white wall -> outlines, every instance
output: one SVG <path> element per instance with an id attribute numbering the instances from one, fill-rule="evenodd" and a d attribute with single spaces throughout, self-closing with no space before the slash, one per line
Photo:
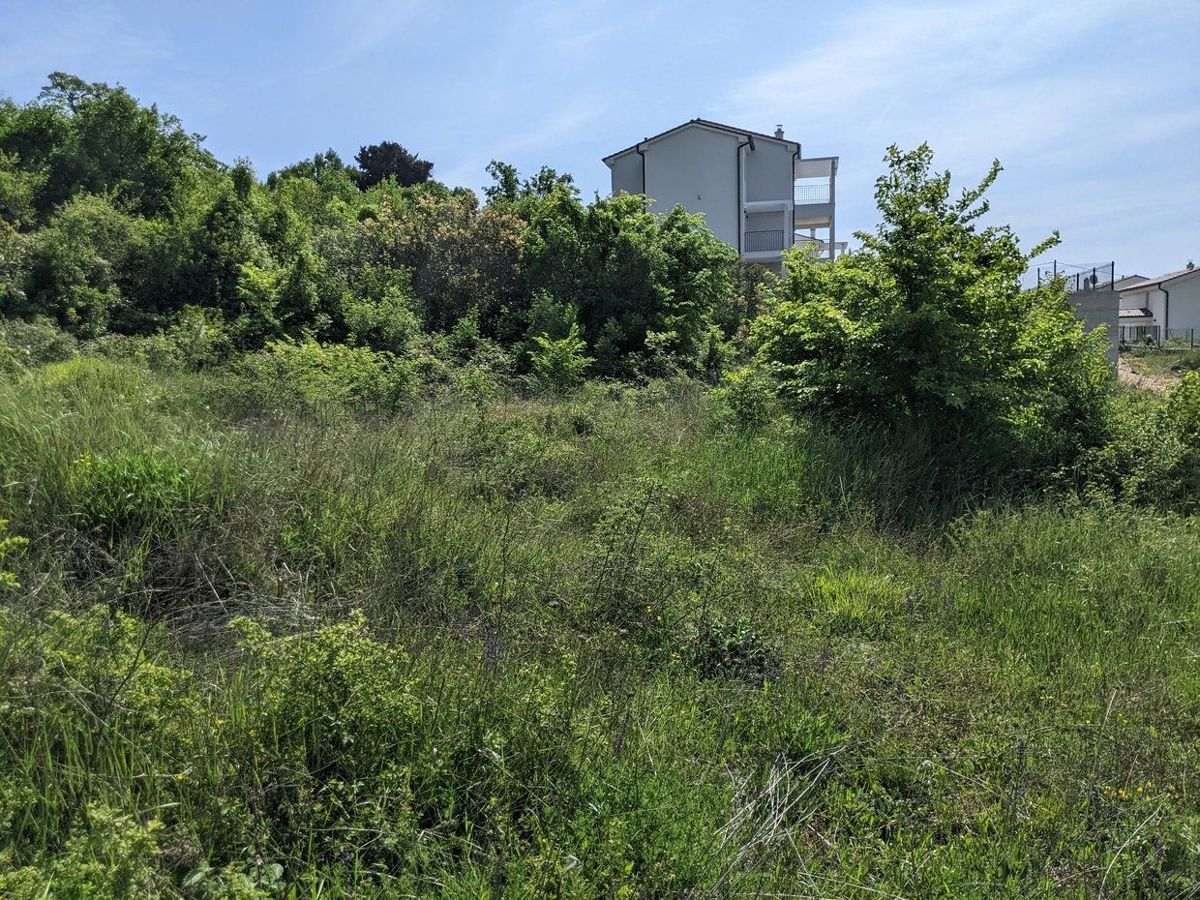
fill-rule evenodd
<path id="1" fill-rule="evenodd" d="M 793 198 L 793 146 L 761 140 L 756 140 L 753 152 L 748 146 L 744 153 L 746 201 L 783 200 L 791 202 Z"/>
<path id="2" fill-rule="evenodd" d="M 614 195 L 623 192 L 634 194 L 642 192 L 642 159 L 636 151 L 632 151 L 613 160 L 611 165 L 612 183 L 612 191 Z"/>
<path id="3" fill-rule="evenodd" d="M 1159 290 L 1144 290 L 1136 292 L 1126 292 L 1121 295 L 1120 304 L 1122 308 L 1148 309 L 1153 317 L 1153 324 L 1162 327 L 1164 323 L 1165 302 L 1166 298 L 1165 294 Z M 1172 312 L 1174 312 L 1175 303 L 1172 303 Z M 1169 327 L 1178 327 L 1173 323 Z"/>
<path id="4" fill-rule="evenodd" d="M 645 162 L 645 194 L 654 201 L 652 208 L 655 212 L 666 213 L 677 204 L 704 215 L 708 226 L 719 237 L 737 249 L 743 213 L 738 201 L 741 191 L 738 179 L 737 147 L 745 140 L 740 135 L 718 131 L 697 125 L 685 128 L 642 146 Z M 793 198 L 793 144 L 782 144 L 756 138 L 754 151 L 747 145 L 742 151 L 744 194 L 742 201 L 780 201 L 790 204 Z M 642 191 L 642 157 L 634 151 L 611 160 L 613 193 Z M 756 213 L 747 218 L 745 230 L 784 230 L 784 247 L 790 246 L 790 207 L 769 213 Z"/>
<path id="5" fill-rule="evenodd" d="M 1200 270 L 1196 274 L 1165 285 L 1170 294 L 1167 326 L 1172 330 L 1179 329 L 1196 329 L 1196 337 L 1200 338 Z"/>
<path id="6" fill-rule="evenodd" d="M 704 214 L 708 226 L 718 237 L 737 248 L 739 233 L 739 221 L 736 149 L 739 143 L 738 136 L 691 126 L 644 146 L 646 173 L 646 195 L 655 201 L 652 210 L 664 214 L 679 203 L 691 211 Z"/>

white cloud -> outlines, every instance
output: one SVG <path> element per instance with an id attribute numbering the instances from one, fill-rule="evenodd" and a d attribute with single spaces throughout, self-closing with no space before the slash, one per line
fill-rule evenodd
<path id="1" fill-rule="evenodd" d="M 783 120 L 808 153 L 842 155 L 839 189 L 843 224 L 860 228 L 875 220 L 870 187 L 884 147 L 895 142 L 906 148 L 927 140 L 937 153 L 939 167 L 949 166 L 965 182 L 981 175 L 992 158 L 999 157 L 1008 169 L 995 190 L 993 208 L 1001 218 L 1029 226 L 1031 238 L 1059 226 L 1068 242 L 1062 251 L 1087 257 L 1123 251 L 1134 257 L 1155 257 L 1164 242 L 1178 247 L 1196 239 L 1195 216 L 1175 201 L 1200 194 L 1200 169 L 1168 166 L 1200 140 L 1200 108 L 1177 101 L 1200 88 L 1200 67 L 1183 64 L 1184 36 L 1200 26 L 1200 6 L 1189 0 L 1140 5 L 1104 0 L 1081 5 L 1030 0 L 998 0 L 988 3 L 936 1 L 923 4 L 867 4 L 822 32 L 802 33 L 793 61 L 747 77 L 728 91 L 722 108 L 732 121 L 761 124 Z"/>
<path id="2" fill-rule="evenodd" d="M 131 30 L 118 9 L 109 3 L 83 3 L 56 7 L 49 6 L 27 7 L 0 32 L 0 79 L 10 80 L 28 76 L 32 71 L 44 76 L 55 70 L 68 71 L 90 80 L 122 80 L 170 57 L 165 41 Z"/>
<path id="3" fill-rule="evenodd" d="M 600 117 L 606 108 L 605 102 L 598 98 L 591 98 L 570 103 L 540 121 L 532 123 L 504 142 L 489 142 L 481 152 L 456 160 L 445 171 L 434 173 L 438 179 L 449 185 L 477 186 L 485 182 L 485 167 L 491 159 L 510 161 L 537 152 L 539 161 L 532 163 L 539 166 L 551 162 L 550 154 L 553 148 L 572 138 Z"/>

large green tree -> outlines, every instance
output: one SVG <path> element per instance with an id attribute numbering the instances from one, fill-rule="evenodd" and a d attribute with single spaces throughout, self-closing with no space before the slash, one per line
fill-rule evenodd
<path id="1" fill-rule="evenodd" d="M 421 159 L 396 142 L 385 141 L 378 144 L 363 146 L 355 157 L 359 170 L 357 177 L 359 186 L 364 190 L 377 184 L 387 177 L 393 177 L 400 186 L 407 186 L 417 184 L 428 180 L 433 167 L 433 162 Z"/>
<path id="2" fill-rule="evenodd" d="M 980 226 L 989 204 L 983 197 L 1001 170 L 997 162 L 979 184 L 952 198 L 949 173 L 932 171 L 932 151 L 925 144 L 910 153 L 891 148 L 886 156 L 887 172 L 876 181 L 876 198 L 883 220 L 874 234 L 859 234 L 863 250 L 829 264 L 794 250 L 772 311 L 754 325 L 761 363 L 775 378 L 781 395 L 794 409 L 847 419 L 867 419 L 890 424 L 919 423 L 949 442 L 966 436 L 1039 455 L 1066 456 L 1088 442 L 1097 429 L 1111 381 L 1102 333 L 1087 334 L 1071 309 L 1061 282 L 1023 292 L 1019 283 L 1030 259 L 1057 243 L 1057 235 L 1024 254 L 1009 226 Z"/>

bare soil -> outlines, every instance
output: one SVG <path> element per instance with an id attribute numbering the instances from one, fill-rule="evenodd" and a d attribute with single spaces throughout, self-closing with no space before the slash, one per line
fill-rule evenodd
<path id="1" fill-rule="evenodd" d="M 1138 388 L 1160 392 L 1167 390 L 1177 384 L 1181 380 L 1181 376 L 1172 374 L 1153 374 L 1141 373 L 1134 371 L 1130 357 L 1121 354 L 1118 363 L 1118 377 L 1120 381 Z"/>

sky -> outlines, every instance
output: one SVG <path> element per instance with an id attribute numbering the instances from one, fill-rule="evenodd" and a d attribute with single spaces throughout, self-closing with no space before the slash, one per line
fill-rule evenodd
<path id="1" fill-rule="evenodd" d="M 1115 261 L 1118 274 L 1156 275 L 1200 259 L 1200 0 L 949 0 L 835 3 L 684 0 L 498 0 L 343 0 L 339 2 L 70 2 L 7 0 L 0 35 L 0 93 L 22 103 L 35 97 L 51 70 L 123 85 L 139 98 L 179 117 L 224 162 L 248 157 L 260 175 L 332 147 L 349 161 L 361 145 L 394 139 L 433 163 L 435 179 L 478 189 L 489 181 L 483 167 L 495 157 L 530 173 L 544 164 L 573 174 L 586 199 L 610 189 L 602 156 L 697 116 L 768 133 L 781 123 L 807 156 L 838 155 L 838 238 L 878 224 L 873 192 L 887 146 L 932 145 L 937 168 L 950 170 L 960 188 L 975 183 L 997 157 L 1006 168 L 991 194 L 990 222 L 1012 224 L 1027 249 L 1057 229 L 1064 242 L 1050 255 L 1073 265 Z"/>

